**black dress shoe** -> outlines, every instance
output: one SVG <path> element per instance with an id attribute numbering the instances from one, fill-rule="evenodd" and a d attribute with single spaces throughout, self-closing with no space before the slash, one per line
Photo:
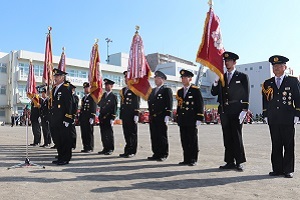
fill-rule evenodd
<path id="1" fill-rule="evenodd" d="M 147 160 L 152 160 L 150 161 L 158 160 L 158 158 L 156 157 L 150 156 L 152 157 L 147 157 Z"/>
<path id="2" fill-rule="evenodd" d="M 57 160 L 55 160 L 51 162 L 53 163 L 51 164 L 56 164 L 60 161 Z"/>
<path id="3" fill-rule="evenodd" d="M 284 173 L 280 172 L 269 172 L 269 176 L 277 176 L 284 175 Z"/>
<path id="4" fill-rule="evenodd" d="M 182 161 L 182 162 L 177 163 L 180 165 L 188 165 L 190 163 L 186 162 Z"/>
<path id="5" fill-rule="evenodd" d="M 197 162 L 192 162 L 187 165 L 189 166 L 196 166 L 197 164 Z"/>
<path id="6" fill-rule="evenodd" d="M 125 157 L 129 154 L 123 153 L 125 154 L 119 154 L 119 157 Z"/>
<path id="7" fill-rule="evenodd" d="M 57 148 L 55 144 L 54 146 L 50 147 L 52 149 L 56 149 Z"/>
<path id="8" fill-rule="evenodd" d="M 284 176 L 286 178 L 293 178 L 293 173 L 285 173 Z"/>
<path id="9" fill-rule="evenodd" d="M 81 150 L 81 152 L 86 153 L 91 153 L 93 151 L 91 150 Z"/>
<path id="10" fill-rule="evenodd" d="M 69 161 L 61 161 L 56 164 L 58 165 L 64 165 L 69 164 Z"/>
<path id="11" fill-rule="evenodd" d="M 244 166 L 240 164 L 237 164 L 236 167 L 237 171 L 242 172 L 244 171 Z"/>
<path id="12" fill-rule="evenodd" d="M 31 144 L 29 145 L 31 146 L 38 146 L 38 144 L 33 143 Z"/>
<path id="13" fill-rule="evenodd" d="M 114 152 L 111 150 L 106 152 L 105 151 L 104 155 L 110 155 Z"/>
<path id="14" fill-rule="evenodd" d="M 219 167 L 219 169 L 235 169 L 236 167 L 235 163 L 227 163 L 224 165 Z"/>
<path id="15" fill-rule="evenodd" d="M 123 157 L 125 158 L 131 158 L 135 156 L 135 154 L 127 154 L 127 155 Z"/>

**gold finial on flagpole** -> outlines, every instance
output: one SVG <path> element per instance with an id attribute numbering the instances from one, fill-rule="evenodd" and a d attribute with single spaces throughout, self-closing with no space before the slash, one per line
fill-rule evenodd
<path id="1" fill-rule="evenodd" d="M 213 0 L 209 0 L 208 3 L 211 8 L 213 7 Z"/>
<path id="2" fill-rule="evenodd" d="M 65 47 L 62 47 L 62 51 L 64 54 L 65 48 Z"/>
<path id="3" fill-rule="evenodd" d="M 136 28 L 136 32 L 135 32 L 137 35 L 140 28 L 140 26 L 136 25 L 135 30 Z"/>
<path id="4" fill-rule="evenodd" d="M 99 40 L 97 37 L 95 40 L 95 44 L 97 44 Z"/>
<path id="5" fill-rule="evenodd" d="M 32 63 L 32 58 L 29 59 L 30 63 Z"/>

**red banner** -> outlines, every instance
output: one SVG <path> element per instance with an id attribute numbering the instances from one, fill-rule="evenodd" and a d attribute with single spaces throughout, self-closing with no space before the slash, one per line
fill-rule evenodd
<path id="1" fill-rule="evenodd" d="M 225 85 L 224 78 L 223 59 L 222 55 L 224 51 L 225 51 L 223 46 L 221 32 L 219 24 L 220 24 L 220 21 L 217 15 L 215 15 L 212 8 L 211 7 L 209 11 L 207 14 L 206 21 L 205 19 L 204 32 L 202 38 L 202 42 L 200 45 L 198 52 L 197 51 L 196 62 L 197 62 L 209 68 L 218 75 L 223 86 Z"/>
<path id="2" fill-rule="evenodd" d="M 45 85 L 47 86 L 47 90 L 48 96 L 50 93 L 50 89 L 52 89 L 53 77 L 52 75 L 53 65 L 52 51 L 51 36 L 50 32 L 52 29 L 50 26 L 48 29 L 49 31 L 47 35 L 46 42 L 45 54 L 44 65 L 43 76 L 42 81 L 43 85 Z"/>
<path id="3" fill-rule="evenodd" d="M 39 96 L 37 92 L 35 79 L 34 72 L 34 68 L 31 61 L 30 60 L 29 71 L 27 82 L 26 89 L 27 97 L 33 102 L 35 107 L 40 107 L 39 100 Z"/>
<path id="4" fill-rule="evenodd" d="M 145 56 L 144 51 L 143 41 L 141 37 L 138 33 L 138 31 L 137 30 L 133 38 L 130 50 L 129 60 L 127 72 L 128 82 L 128 86 L 130 90 L 131 90 L 137 95 L 141 97 L 145 100 L 147 100 L 152 90 L 151 86 L 149 82 L 149 77 L 151 76 L 151 72 L 150 67 L 147 61 Z"/>
<path id="5" fill-rule="evenodd" d="M 95 102 L 97 103 L 100 101 L 102 94 L 102 77 L 100 73 L 100 60 L 98 48 L 98 44 L 96 43 L 95 43 L 92 49 L 90 57 L 89 74 L 89 80 L 91 88 L 90 90 L 90 94 Z"/>
<path id="6" fill-rule="evenodd" d="M 58 65 L 58 69 L 65 72 L 66 68 L 66 60 L 64 52 L 64 50 L 61 55 L 61 57 Z"/>

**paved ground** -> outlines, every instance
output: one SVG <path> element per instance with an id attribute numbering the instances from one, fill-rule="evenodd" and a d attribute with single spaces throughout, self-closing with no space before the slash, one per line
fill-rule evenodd
<path id="1" fill-rule="evenodd" d="M 267 125 L 261 124 L 244 125 L 244 140 L 247 160 L 245 172 L 229 171 L 221 171 L 217 168 L 223 163 L 223 145 L 220 125 L 202 125 L 199 130 L 200 153 L 198 166 L 191 167 L 187 166 L 178 166 L 178 162 L 182 161 L 182 152 L 177 125 L 169 125 L 170 157 L 165 162 L 147 161 L 146 157 L 151 156 L 148 124 L 139 124 L 139 145 L 137 157 L 131 158 L 119 158 L 118 156 L 123 150 L 124 141 L 120 125 L 114 125 L 116 149 L 113 155 L 107 156 L 96 154 L 102 149 L 99 137 L 99 128 L 95 127 L 95 151 L 90 154 L 80 153 L 81 147 L 80 136 L 77 144 L 77 148 L 74 152 L 70 165 L 58 166 L 51 164 L 55 155 L 55 150 L 38 147 L 29 147 L 29 159 L 34 163 L 45 166 L 45 169 L 34 166 L 6 170 L 7 168 L 19 163 L 24 163 L 26 156 L 26 127 L 0 126 L 0 156 L 1 160 L 0 167 L 0 199 L 9 199 L 82 199 L 167 199 L 171 200 L 178 199 L 290 199 L 299 199 L 300 193 L 300 167 L 297 155 L 300 155 L 300 150 L 297 146 L 300 140 L 300 136 L 296 135 L 296 171 L 294 179 L 287 179 L 282 177 L 274 178 L 267 175 L 271 169 L 270 158 L 270 139 Z M 32 143 L 32 134 L 29 126 L 29 143 Z M 299 123 L 296 128 L 300 130 Z M 77 133 L 80 133 L 77 126 Z"/>

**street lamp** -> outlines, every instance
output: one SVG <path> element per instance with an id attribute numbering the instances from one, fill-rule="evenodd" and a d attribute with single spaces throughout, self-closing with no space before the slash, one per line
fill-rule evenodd
<path id="1" fill-rule="evenodd" d="M 110 38 L 106 38 L 105 40 L 107 44 L 107 58 L 106 62 L 109 63 L 110 59 L 109 61 L 109 43 L 113 42 Z"/>

